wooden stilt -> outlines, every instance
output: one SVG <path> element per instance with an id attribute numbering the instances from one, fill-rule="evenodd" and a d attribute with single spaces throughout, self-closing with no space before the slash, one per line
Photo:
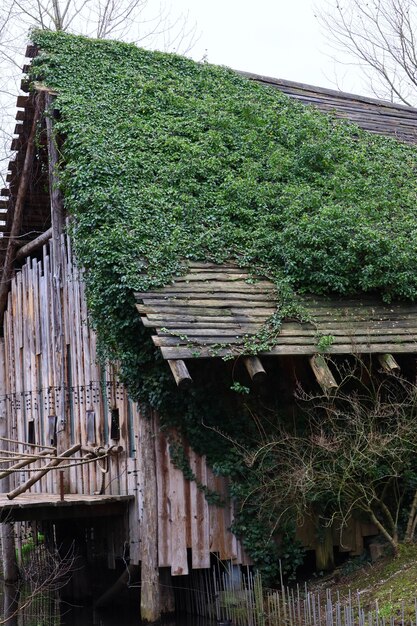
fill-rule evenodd
<path id="1" fill-rule="evenodd" d="M 322 535 L 321 540 L 317 542 L 315 549 L 316 561 L 316 567 L 317 571 L 328 571 L 334 569 L 334 560 L 333 539 L 331 527 L 325 527 L 320 529 L 320 534 Z"/>
<path id="2" fill-rule="evenodd" d="M 243 361 L 246 368 L 251 378 L 254 383 L 259 383 L 264 381 L 267 375 L 265 370 L 259 358 L 255 356 L 250 356 L 248 357 L 244 357 Z"/>
<path id="3" fill-rule="evenodd" d="M 16 550 L 13 523 L 6 522 L 1 524 L 1 542 L 2 550 L 3 578 L 6 583 L 16 583 L 19 577 L 19 573 L 16 555 Z M 6 391 L 5 360 L 4 339 L 0 339 L 0 386 L 4 394 Z M 0 436 L 8 438 L 8 431 L 6 404 L 4 400 L 0 403 Z M 4 493 L 8 491 L 10 487 L 9 478 L 8 474 L 0 480 L 0 491 Z M 5 440 L 2 445 L 6 447 L 8 445 Z"/>
<path id="4" fill-rule="evenodd" d="M 160 592 L 160 597 L 161 613 L 164 615 L 171 614 L 175 612 L 175 603 L 174 590 L 172 585 L 172 581 L 170 568 L 162 568 L 159 570 Z"/>
<path id="5" fill-rule="evenodd" d="M 158 559 L 158 516 L 157 485 L 154 420 L 152 416 L 147 417 L 145 411 L 141 411 L 139 426 L 139 445 L 138 458 L 141 465 L 140 470 L 140 483 L 143 487 L 143 502 L 142 527 L 143 531 L 141 535 L 141 619 L 145 622 L 157 622 L 161 616 Z"/>

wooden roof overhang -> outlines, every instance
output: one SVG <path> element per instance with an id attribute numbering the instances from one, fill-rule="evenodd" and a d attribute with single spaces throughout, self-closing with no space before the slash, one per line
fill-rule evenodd
<path id="1" fill-rule="evenodd" d="M 21 83 L 22 94 L 17 97 L 16 106 L 16 123 L 10 148 L 13 153 L 9 163 L 6 178 L 7 188 L 0 189 L 0 235 L 7 241 L 12 228 L 16 202 L 19 195 L 19 190 L 28 150 L 31 146 L 32 141 L 31 134 L 35 133 L 37 147 L 26 166 L 29 174 L 27 188 L 24 195 L 24 206 L 19 234 L 21 246 L 35 238 L 39 233 L 43 233 L 50 225 L 50 218 L 47 167 L 46 156 L 47 156 L 45 136 L 39 133 L 40 123 L 38 119 L 34 119 L 35 115 L 39 116 L 41 107 L 37 107 L 38 92 L 34 91 L 29 92 L 29 83 L 24 77 Z M 35 46 L 27 46 L 26 57 L 31 58 L 35 57 L 38 51 Z M 29 69 L 29 65 L 25 65 L 22 70 L 26 74 Z M 33 131 L 34 121 L 37 126 Z"/>
<path id="2" fill-rule="evenodd" d="M 355 124 L 364 130 L 374 133 L 392 137 L 402 142 L 413 144 L 417 144 L 417 108 L 391 102 L 349 93 L 261 75 L 245 72 L 238 72 L 242 75 L 261 84 L 277 89 L 294 99 L 306 105 L 310 105 L 318 109 L 323 113 L 332 114 L 337 118 L 346 120 Z"/>
<path id="3" fill-rule="evenodd" d="M 155 329 L 152 339 L 170 365 L 175 376 L 180 361 L 205 358 L 243 356 L 251 354 L 245 347 L 258 333 L 279 306 L 274 283 L 260 276 L 257 280 L 250 272 L 230 263 L 222 265 L 191 263 L 186 274 L 175 278 L 171 285 L 152 291 L 136 293 L 137 307 L 145 326 Z M 301 302 L 310 322 L 285 321 L 272 347 L 260 353 L 259 356 L 314 355 L 320 353 L 320 338 L 326 337 L 326 354 L 356 354 L 417 353 L 417 305 L 401 303 L 385 304 L 373 299 L 344 299 L 307 296 Z"/>

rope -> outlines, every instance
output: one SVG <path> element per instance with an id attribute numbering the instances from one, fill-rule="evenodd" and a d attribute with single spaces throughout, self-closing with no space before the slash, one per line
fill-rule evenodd
<path id="1" fill-rule="evenodd" d="M 0 454 L 6 454 L 10 456 L 6 457 L 0 457 L 0 462 L 8 462 L 22 460 L 26 460 L 33 459 L 34 461 L 40 459 L 45 459 L 50 460 L 54 459 L 58 455 L 48 454 L 34 454 L 28 453 L 12 452 L 0 449 Z M 70 458 L 83 460 L 86 457 L 80 457 L 74 456 Z M 93 452 L 88 452 L 85 454 L 93 454 Z M 104 456 L 105 452 L 104 454 L 94 456 Z"/>
<path id="2" fill-rule="evenodd" d="M 21 444 L 30 447 L 50 449 L 52 450 L 56 450 L 56 447 L 44 445 L 40 445 L 18 440 L 12 439 L 7 438 L 3 436 L 0 436 L 0 440 L 5 441 L 16 444 Z"/>
<path id="3" fill-rule="evenodd" d="M 81 466 L 86 464 L 95 462 L 108 456 L 107 454 L 100 457 L 96 457 L 91 459 L 84 459 L 73 464 L 61 464 L 49 468 L 43 467 L 33 468 L 29 468 L 25 467 L 20 469 L 6 469 L 2 471 L 7 471 L 12 473 L 17 472 L 15 473 L 26 472 L 32 472 L 39 471 L 45 469 L 49 471 L 66 469 Z M 54 457 L 55 460 L 60 457 Z M 65 460 L 72 460 L 69 458 Z"/>

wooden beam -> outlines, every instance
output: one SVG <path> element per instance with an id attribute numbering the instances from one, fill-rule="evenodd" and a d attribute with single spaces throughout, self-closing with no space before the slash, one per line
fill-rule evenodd
<path id="1" fill-rule="evenodd" d="M 26 491 L 52 469 L 57 466 L 63 461 L 77 452 L 81 449 L 81 444 L 76 444 L 55 458 L 49 462 L 44 468 L 40 470 L 24 483 L 7 494 L 7 499 L 12 500 L 20 494 Z"/>
<path id="2" fill-rule="evenodd" d="M 22 246 L 16 253 L 16 261 L 20 261 L 24 259 L 31 254 L 36 251 L 49 241 L 52 235 L 52 227 L 47 230 L 36 238 Z"/>
<path id="3" fill-rule="evenodd" d="M 180 389 L 184 389 L 189 387 L 193 382 L 192 378 L 184 361 L 179 359 L 180 360 L 174 360 L 168 359 L 168 363 L 177 385 Z"/>
<path id="4" fill-rule="evenodd" d="M 263 368 L 261 360 L 255 356 L 250 356 L 248 357 L 244 357 L 243 361 L 246 368 L 251 378 L 254 383 L 260 383 L 265 380 L 267 375 L 265 369 Z"/>
<path id="5" fill-rule="evenodd" d="M 28 140 L 24 162 L 13 212 L 13 219 L 4 261 L 0 287 L 0 320 L 2 320 L 5 309 L 7 305 L 7 299 L 9 290 L 9 286 L 13 271 L 13 265 L 15 258 L 15 251 L 18 244 L 18 237 L 20 233 L 22 223 L 24 206 L 27 191 L 30 180 L 35 149 L 35 139 L 38 122 L 43 102 L 43 98 L 39 96 L 36 99 L 35 111 Z"/>
<path id="6" fill-rule="evenodd" d="M 387 373 L 395 373 L 400 371 L 400 367 L 394 358 L 389 352 L 384 354 L 378 354 L 378 360 L 383 370 Z"/>
<path id="7" fill-rule="evenodd" d="M 30 464 L 38 461 L 38 457 L 32 458 L 27 458 L 11 466 L 6 470 L 0 471 L 0 480 L 6 477 L 12 473 L 16 470 L 25 467 Z M 38 456 L 51 456 L 51 450 L 47 450 L 40 452 Z"/>
<path id="8" fill-rule="evenodd" d="M 317 381 L 323 390 L 327 393 L 334 389 L 336 389 L 338 385 L 330 369 L 327 364 L 325 359 L 323 355 L 319 354 L 314 354 L 309 360 L 311 366 Z"/>

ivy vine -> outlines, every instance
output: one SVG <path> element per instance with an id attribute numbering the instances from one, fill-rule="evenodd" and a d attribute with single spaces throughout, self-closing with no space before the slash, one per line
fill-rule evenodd
<path id="1" fill-rule="evenodd" d="M 417 299 L 417 161 L 415 148 L 362 130 L 290 99 L 278 90 L 256 84 L 225 68 L 196 63 L 180 56 L 143 50 L 131 45 L 110 41 L 96 41 L 59 32 L 36 31 L 31 36 L 42 52 L 33 62 L 31 78 L 42 81 L 59 93 L 54 104 L 60 115 L 55 129 L 63 137 L 60 181 L 66 208 L 72 217 L 71 232 L 79 262 L 85 269 L 89 311 L 105 357 L 120 362 L 122 376 L 134 399 L 148 402 L 160 412 L 162 422 L 186 435 L 194 449 L 229 477 L 235 497 L 245 503 L 249 472 L 237 470 L 232 440 L 249 447 L 256 433 L 243 397 L 209 378 L 186 394 L 178 394 L 170 372 L 136 313 L 133 292 L 167 285 L 175 275 L 183 273 L 187 259 L 220 263 L 230 259 L 277 284 L 278 310 L 258 336 L 245 342 L 244 351 L 254 354 L 274 342 L 283 319 L 304 316 L 294 293 L 341 294 L 374 293 L 385 299 Z M 271 522 L 257 518 L 251 503 L 238 522 L 249 554 L 264 568 L 276 563 L 277 552 L 270 540 L 262 542 L 259 537 L 271 537 Z M 178 466 L 194 480 L 176 451 Z M 331 338 L 318 338 L 324 350 Z"/>

